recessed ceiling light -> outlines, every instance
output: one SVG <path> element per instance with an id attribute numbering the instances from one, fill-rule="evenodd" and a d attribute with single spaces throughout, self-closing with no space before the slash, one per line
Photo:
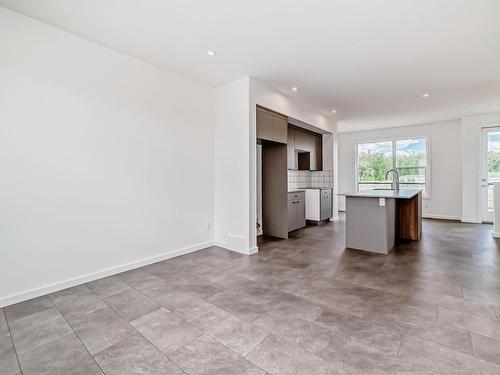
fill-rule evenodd
<path id="1" fill-rule="evenodd" d="M 425 116 L 421 116 L 421 117 L 422 120 L 426 120 L 428 118 Z"/>
<path id="2" fill-rule="evenodd" d="M 421 97 L 425 99 L 426 98 L 430 97 L 430 94 L 428 93 L 423 93 Z"/>
<path id="3" fill-rule="evenodd" d="M 216 51 L 212 50 L 208 50 L 207 53 L 209 56 L 214 56 L 216 55 Z"/>
<path id="4" fill-rule="evenodd" d="M 299 90 L 300 89 L 296 86 L 293 86 L 292 89 L 292 91 L 296 91 L 295 92 Z"/>
<path id="5" fill-rule="evenodd" d="M 332 114 L 336 114 L 338 112 L 336 110 L 332 110 L 331 112 Z"/>

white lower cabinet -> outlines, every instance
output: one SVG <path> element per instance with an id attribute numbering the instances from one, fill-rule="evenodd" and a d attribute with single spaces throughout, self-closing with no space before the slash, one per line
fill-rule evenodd
<path id="1" fill-rule="evenodd" d="M 305 195 L 306 211 L 306 220 L 319 221 L 328 219 L 332 217 L 332 189 L 306 189 Z"/>

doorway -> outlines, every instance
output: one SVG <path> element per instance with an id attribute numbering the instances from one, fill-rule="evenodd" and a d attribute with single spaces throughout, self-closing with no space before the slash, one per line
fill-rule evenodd
<path id="1" fill-rule="evenodd" d="M 482 129 L 481 168 L 480 184 L 481 194 L 481 205 L 482 221 L 488 223 L 492 223 L 493 221 L 494 208 L 493 203 L 493 182 L 500 182 L 500 127 L 488 127 Z"/>

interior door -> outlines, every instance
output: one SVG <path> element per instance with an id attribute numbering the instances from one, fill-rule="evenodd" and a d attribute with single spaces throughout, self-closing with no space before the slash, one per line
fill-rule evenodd
<path id="1" fill-rule="evenodd" d="M 493 222 L 493 182 L 500 182 L 500 127 L 489 127 L 482 129 L 481 174 L 481 179 L 480 184 L 481 190 L 482 222 Z"/>

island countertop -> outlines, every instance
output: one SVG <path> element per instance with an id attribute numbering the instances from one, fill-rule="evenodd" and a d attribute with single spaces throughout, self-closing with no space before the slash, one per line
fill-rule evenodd
<path id="1" fill-rule="evenodd" d="M 422 189 L 408 188 L 403 188 L 398 190 L 386 189 L 378 189 L 364 190 L 356 192 L 341 193 L 340 196 L 352 197 L 369 198 L 407 199 L 412 198 L 422 191 Z"/>

